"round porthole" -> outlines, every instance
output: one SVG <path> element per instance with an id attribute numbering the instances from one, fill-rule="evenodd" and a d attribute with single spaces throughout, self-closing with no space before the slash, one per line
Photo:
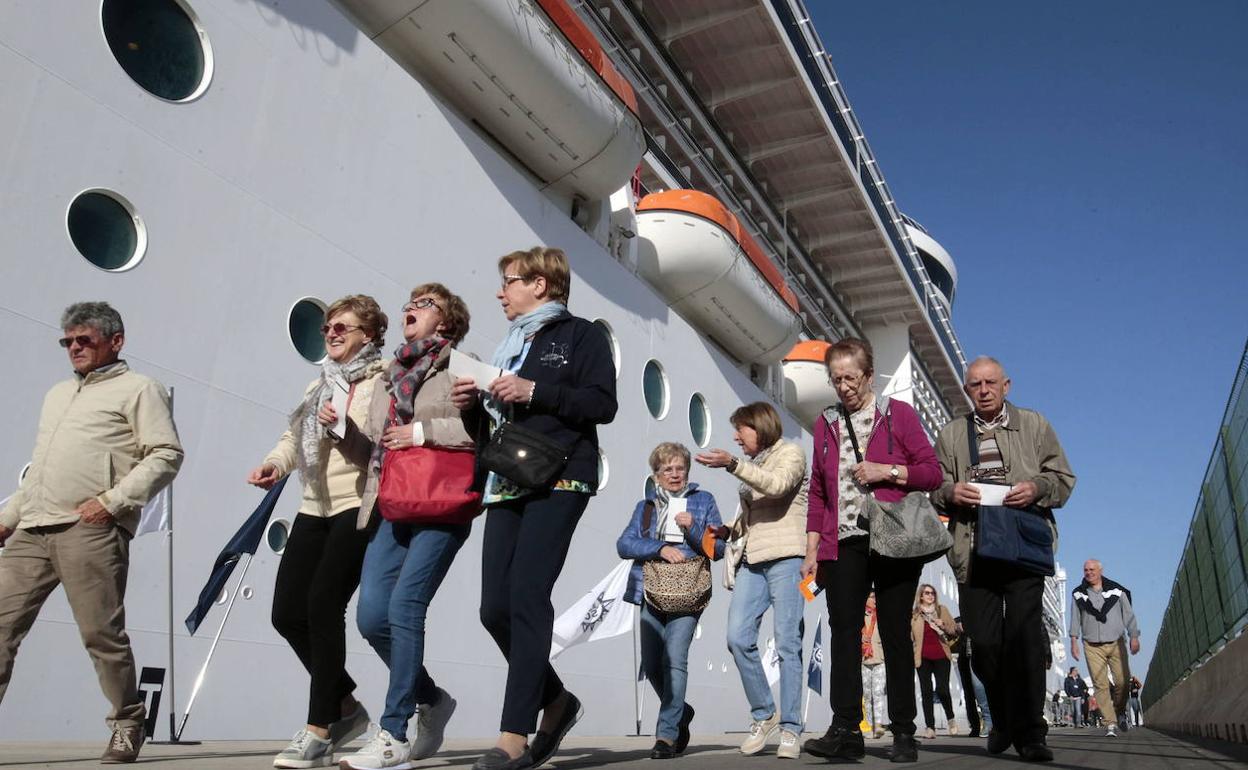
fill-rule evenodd
<path id="1" fill-rule="evenodd" d="M 289 537 L 290 525 L 285 519 L 276 519 L 271 522 L 268 527 L 266 533 L 266 541 L 271 550 L 276 554 L 281 554 L 286 546 Z"/>
<path id="2" fill-rule="evenodd" d="M 662 366 L 657 360 L 651 359 L 646 363 L 643 373 L 643 387 L 645 402 L 650 413 L 656 419 L 663 419 L 666 415 L 668 410 L 669 392 L 668 380 Z"/>
<path id="3" fill-rule="evenodd" d="M 709 441 L 711 423 L 709 409 L 703 396 L 699 393 L 694 393 L 689 402 L 689 425 L 694 442 L 700 448 L 706 447 Z"/>
<path id="4" fill-rule="evenodd" d="M 70 204 L 66 218 L 68 235 L 79 253 L 96 267 L 109 272 L 122 272 L 133 268 L 142 260 L 147 246 L 146 227 L 130 202 L 118 193 L 103 189 L 91 189 L 78 194 Z"/>
<path id="5" fill-rule="evenodd" d="M 325 343 L 321 328 L 325 323 L 326 304 L 315 298 L 305 297 L 300 299 L 291 307 L 288 317 L 288 331 L 291 343 L 303 358 L 312 363 L 320 363 L 326 356 Z"/>
<path id="6" fill-rule="evenodd" d="M 101 24 L 104 36 L 115 59 L 130 78 L 146 91 L 166 101 L 185 102 L 196 98 L 205 91 L 211 79 L 213 64 L 211 47 L 204 29 L 187 4 L 181 0 L 103 0 L 101 7 Z"/>
<path id="7" fill-rule="evenodd" d="M 244 600 L 251 600 L 254 596 L 254 590 L 252 586 L 248 585 L 241 588 L 240 594 Z"/>
<path id="8" fill-rule="evenodd" d="M 594 322 L 595 326 L 599 327 L 605 334 L 609 344 L 615 369 L 617 380 L 619 376 L 621 364 L 620 350 L 619 343 L 610 324 L 603 319 L 596 319 Z"/>
<path id="9" fill-rule="evenodd" d="M 656 485 L 652 475 L 647 475 L 644 486 L 644 498 L 647 499 L 654 497 L 656 490 Z"/>
<path id="10" fill-rule="evenodd" d="M 609 463 L 604 451 L 600 446 L 599 450 L 598 467 L 598 484 L 597 491 L 602 491 L 607 487 L 610 473 Z"/>
<path id="11" fill-rule="evenodd" d="M 229 598 L 229 595 L 226 589 L 223 588 L 220 593 L 216 601 L 216 605 L 222 605 L 226 604 Z"/>

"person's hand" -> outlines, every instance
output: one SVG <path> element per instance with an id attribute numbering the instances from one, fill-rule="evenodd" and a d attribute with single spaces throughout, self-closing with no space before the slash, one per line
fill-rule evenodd
<path id="1" fill-rule="evenodd" d="M 453 406 L 462 411 L 466 411 L 474 407 L 479 397 L 478 390 L 475 381 L 471 378 L 457 378 L 452 387 L 450 400 Z"/>
<path id="2" fill-rule="evenodd" d="M 680 527 L 686 529 L 691 528 L 693 521 L 692 515 L 687 511 L 683 511 L 676 514 L 674 519 L 676 524 Z"/>
<path id="3" fill-rule="evenodd" d="M 257 467 L 250 472 L 246 480 L 248 484 L 267 490 L 273 487 L 279 479 L 277 467 L 270 463 L 266 463 Z"/>
<path id="4" fill-rule="evenodd" d="M 514 374 L 506 374 L 495 379 L 490 385 L 491 394 L 495 400 L 505 403 L 517 403 L 526 404 L 530 402 L 535 388 L 535 382 L 520 377 Z"/>
<path id="5" fill-rule="evenodd" d="M 93 525 L 104 525 L 110 523 L 113 517 L 105 507 L 95 498 L 91 498 L 78 505 L 74 511 L 80 518 L 85 523 Z"/>
<path id="6" fill-rule="evenodd" d="M 698 453 L 694 458 L 696 462 L 706 467 L 713 468 L 723 468 L 730 465 L 733 457 L 730 453 L 724 450 L 716 448 L 705 452 Z"/>
<path id="7" fill-rule="evenodd" d="M 817 552 L 808 552 L 804 558 L 801 567 L 801 578 L 804 579 L 817 573 L 818 563 L 817 556 Z"/>
<path id="8" fill-rule="evenodd" d="M 317 414 L 317 419 L 320 424 L 327 427 L 336 424 L 337 420 L 337 414 L 331 402 L 326 402 L 320 409 Z"/>
<path id="9" fill-rule="evenodd" d="M 980 491 L 969 483 L 965 482 L 956 482 L 953 488 L 953 503 L 960 505 L 968 506 L 979 505 L 981 498 Z"/>
<path id="10" fill-rule="evenodd" d="M 1129 646 L 1131 654 L 1134 655 L 1138 654 L 1140 650 L 1140 643 L 1138 637 L 1136 638 L 1131 638 L 1129 642 Z"/>
<path id="11" fill-rule="evenodd" d="M 1072 658 L 1076 661 L 1080 661 L 1080 655 L 1077 643 L 1072 642 L 1071 646 L 1071 650 Z"/>
<path id="12" fill-rule="evenodd" d="M 1004 500 L 1006 506 L 1018 508 L 1025 508 L 1029 506 L 1034 502 L 1038 495 L 1038 489 L 1035 483 L 1031 481 L 1023 481 L 1011 487 Z"/>
<path id="13" fill-rule="evenodd" d="M 0 525 L 0 547 L 3 547 L 8 538 L 13 534 L 14 530 L 3 525 Z"/>
<path id="14" fill-rule="evenodd" d="M 861 485 L 865 486 L 893 479 L 891 473 L 892 466 L 873 462 L 865 461 L 854 465 L 851 471 L 856 481 Z"/>
<path id="15" fill-rule="evenodd" d="M 413 446 L 413 430 L 411 424 L 405 425 L 394 425 L 386 429 L 382 438 L 382 442 L 387 450 L 399 450 L 408 448 Z"/>
<path id="16" fill-rule="evenodd" d="M 664 545 L 659 552 L 660 557 L 668 563 L 674 564 L 684 562 L 686 559 L 685 555 L 677 548 L 671 545 Z"/>

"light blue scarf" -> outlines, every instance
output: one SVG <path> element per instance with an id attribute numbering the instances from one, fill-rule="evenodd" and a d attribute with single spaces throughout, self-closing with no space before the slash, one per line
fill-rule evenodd
<path id="1" fill-rule="evenodd" d="M 547 324 L 569 314 L 565 303 L 553 301 L 544 304 L 534 310 L 520 316 L 513 320 L 506 336 L 494 352 L 492 364 L 505 371 L 509 371 L 523 351 L 527 339 L 535 334 Z M 495 402 L 492 398 L 486 397 L 485 404 L 487 411 L 494 417 L 496 422 L 502 422 L 503 404 Z"/>

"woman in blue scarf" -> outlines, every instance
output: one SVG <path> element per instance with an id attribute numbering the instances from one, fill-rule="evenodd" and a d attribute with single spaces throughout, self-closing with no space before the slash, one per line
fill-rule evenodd
<path id="1" fill-rule="evenodd" d="M 607 337 L 591 322 L 568 313 L 570 273 L 566 256 L 559 249 L 538 247 L 505 255 L 498 263 L 502 285 L 496 295 L 511 326 L 492 360 L 504 375 L 480 386 L 488 389 L 485 406 L 498 423 L 510 422 L 536 432 L 567 449 L 567 464 L 544 489 L 527 488 L 492 472 L 486 477 L 483 501 L 487 508 L 482 558 L 481 620 L 509 663 L 498 744 L 475 763 L 476 770 L 516 770 L 543 765 L 556 751 L 560 742 L 580 717 L 581 706 L 548 663 L 554 617 L 550 596 L 560 573 L 577 524 L 599 483 L 597 425 L 612 422 L 617 408 L 614 365 Z M 453 403 L 463 410 L 477 404 L 478 383 L 460 378 L 453 389 Z"/>

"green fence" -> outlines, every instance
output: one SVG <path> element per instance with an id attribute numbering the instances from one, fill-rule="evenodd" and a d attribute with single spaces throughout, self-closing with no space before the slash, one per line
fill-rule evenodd
<path id="1" fill-rule="evenodd" d="M 1196 505 L 1187 539 L 1149 668 L 1142 699 L 1146 709 L 1156 702 L 1248 625 L 1248 518 L 1245 513 L 1248 494 L 1248 346 L 1243 355 Z"/>

